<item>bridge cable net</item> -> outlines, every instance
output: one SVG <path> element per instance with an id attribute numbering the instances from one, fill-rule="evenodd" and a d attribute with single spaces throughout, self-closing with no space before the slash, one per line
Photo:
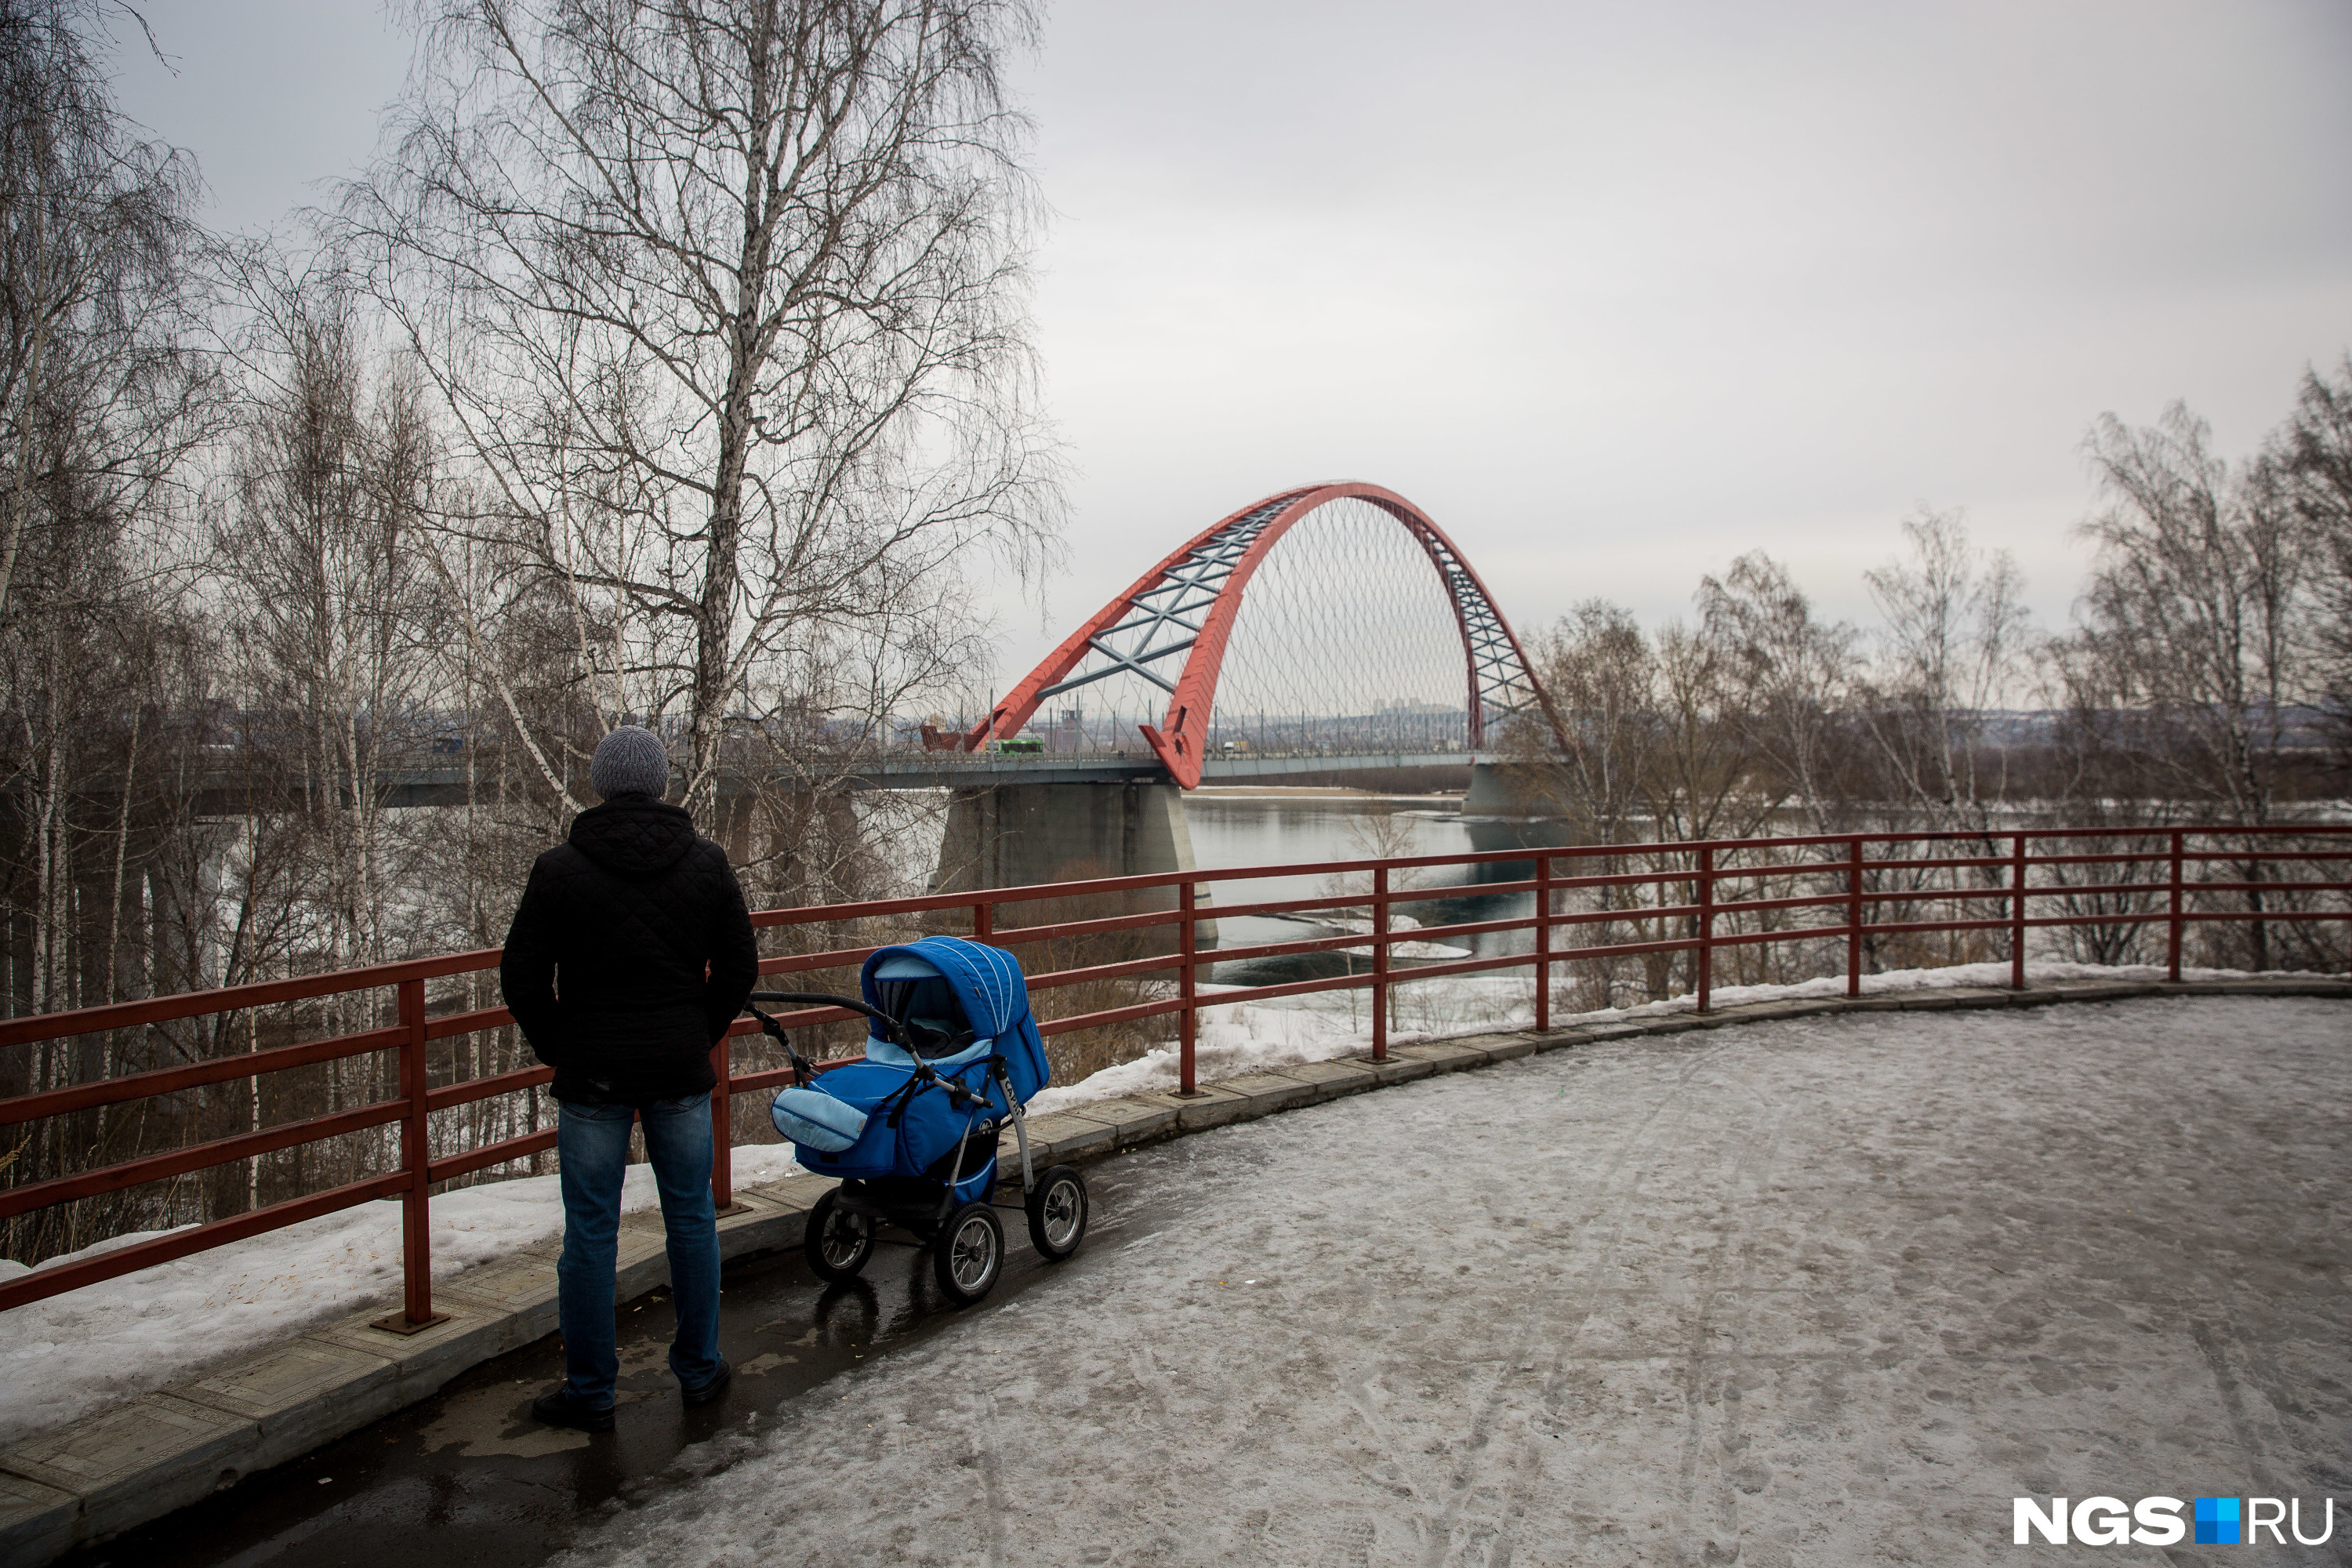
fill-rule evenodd
<path id="1" fill-rule="evenodd" d="M 1456 608 L 1425 547 L 1393 514 L 1351 496 L 1326 501 L 1277 538 L 1244 587 L 1218 678 L 1206 751 L 1211 757 L 1423 754 L 1464 752 L 1469 744 L 1468 674 Z M 1030 727 L 1050 751 L 1148 755 L 1139 726 L 1164 723 L 1180 668 L 1232 563 L 1257 536 L 1252 519 L 1204 546 L 1202 562 L 1180 566 L 1116 624 L 1093 639 L 1086 659 L 1042 695 Z"/>

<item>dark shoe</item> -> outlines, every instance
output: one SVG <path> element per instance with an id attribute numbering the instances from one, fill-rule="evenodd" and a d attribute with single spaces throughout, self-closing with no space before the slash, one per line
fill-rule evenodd
<path id="1" fill-rule="evenodd" d="M 532 1405 L 532 1413 L 539 1421 L 551 1426 L 593 1433 L 611 1432 L 615 1426 L 613 1408 L 593 1409 L 573 1402 L 566 1387 L 560 1387 L 537 1398 Z"/>
<path id="2" fill-rule="evenodd" d="M 722 1396 L 730 1382 L 733 1369 L 722 1356 L 719 1372 L 707 1382 L 698 1386 L 682 1388 L 683 1404 L 689 1408 L 697 1408 L 709 1405 Z"/>

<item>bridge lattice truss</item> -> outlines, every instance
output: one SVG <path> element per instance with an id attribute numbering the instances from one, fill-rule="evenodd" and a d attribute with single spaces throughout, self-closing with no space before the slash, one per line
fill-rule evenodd
<path id="1" fill-rule="evenodd" d="M 1017 735 L 1046 700 L 1118 675 L 1134 676 L 1166 693 L 1167 711 L 1161 724 L 1137 727 L 1174 781 L 1188 789 L 1200 784 L 1216 689 L 1230 637 L 1250 580 L 1285 532 L 1328 502 L 1359 500 L 1394 518 L 1426 554 L 1452 607 L 1463 650 L 1468 745 L 1477 749 L 1520 716 L 1550 718 L 1548 706 L 1516 637 L 1467 560 L 1434 522 L 1405 499 L 1380 487 L 1346 482 L 1296 489 L 1265 499 L 1222 520 L 1166 557 L 1074 633 L 960 740 L 965 750 Z"/>

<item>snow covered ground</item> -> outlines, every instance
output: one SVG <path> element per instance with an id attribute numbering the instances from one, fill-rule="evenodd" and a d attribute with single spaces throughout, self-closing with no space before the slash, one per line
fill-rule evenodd
<path id="1" fill-rule="evenodd" d="M 401 1213 L 396 1203 L 373 1203 L 0 1313 L 0 1444 L 58 1425 L 109 1403 L 175 1384 L 267 1343 L 398 1298 Z M 1203 1081 L 1364 1050 L 1369 1041 L 1369 1001 L 1363 993 L 1324 993 L 1273 1004 L 1240 1004 L 1203 1008 L 1196 1042 L 1197 1071 Z M 561 1207 L 553 1176 L 480 1185 L 435 1199 L 433 1256 L 436 1279 L 498 1258 L 561 1232 Z M 1400 991 L 1398 1041 L 1524 1026 L 1531 1019 L 1532 986 L 1527 977 L 1465 976 L 1426 981 Z M 1031 1104 L 1038 1114 L 1177 1084 L 1177 1058 L 1172 1047 L 1041 1093 Z M 2004 963 L 1893 973 L 1865 979 L 1866 993 L 1928 986 L 2006 984 Z M 738 1146 L 734 1177 L 745 1185 L 798 1173 L 788 1145 Z M 1720 1005 L 1775 997 L 1843 994 L 1842 980 L 1783 987 L 1722 988 L 1714 994 Z M 2161 978 L 2160 970 L 2035 964 L 2032 979 Z M 625 1206 L 633 1211 L 656 1205 L 649 1170 L 633 1169 Z M 1693 999 L 1582 1016 L 1601 1020 L 1687 1010 Z M 103 1242 L 76 1258 L 131 1244 L 155 1232 Z M 24 1265 L 0 1259 L 0 1279 L 24 1272 Z M 2196 971 L 2190 978 L 2229 978 L 2228 972 Z"/>
<path id="2" fill-rule="evenodd" d="M 62 1424 L 105 1404 L 173 1384 L 251 1350 L 366 1309 L 397 1301 L 401 1288 L 401 1205 L 373 1202 L 0 1313 L 0 1444 Z M 561 1233 L 562 1213 L 557 1177 L 547 1175 L 478 1185 L 438 1196 L 432 1201 L 434 1275 L 440 1279 Z M 746 1184 L 798 1173 L 788 1145 L 737 1148 L 734 1179 Z M 625 1213 L 657 1207 L 650 1166 L 632 1166 L 625 1183 Z M 163 1233 L 143 1232 L 115 1238 L 71 1257 L 89 1257 Z M 23 1274 L 24 1265 L 0 1259 L 0 1279 Z"/>
<path id="3" fill-rule="evenodd" d="M 1864 1014 L 1587 1046 L 1211 1132 L 1129 1157 L 1128 1175 L 1183 1197 L 1181 1215 L 1105 1240 L 1045 1281 L 681 1455 L 676 1468 L 578 1540 L 567 1564 L 768 1568 L 772 1564 L 1504 1564 L 1987 1563 L 2010 1559 L 2012 1497 L 2301 1495 L 2306 1530 L 2341 1479 L 2352 1258 L 2352 1062 L 2339 1001 L 2175 998 L 2022 1012 Z"/>
<path id="4" fill-rule="evenodd" d="M 1202 1081 L 1310 1061 L 1331 1059 L 1369 1048 L 1369 993 L 1333 991 L 1264 1003 L 1202 1007 L 1196 1037 L 1196 1072 Z M 1532 978 L 1506 971 L 1502 975 L 1446 976 L 1399 988 L 1393 1043 L 1528 1027 L 1533 1022 Z M 1031 1104 L 1039 1112 L 1078 1108 L 1089 1100 L 1174 1089 L 1179 1081 L 1178 1050 L 1170 1045 L 1097 1073 L 1075 1085 L 1048 1087 Z M 2008 987 L 2011 974 L 2006 962 L 1886 972 L 1863 978 L 1864 995 L 1937 988 Z M 2161 982 L 2168 972 L 2158 966 L 2102 966 L 2054 962 L 2028 964 L 2028 982 L 2041 985 L 2075 981 Z M 1721 1008 L 1771 1000 L 1841 997 L 1846 993 L 1843 976 L 1783 985 L 1717 986 L 1712 991 L 1712 1004 Z M 1685 995 L 1633 1007 L 1554 1016 L 1555 1026 L 1661 1016 L 1695 1010 L 1696 996 Z M 2183 968 L 2184 980 L 2206 981 L 2256 978 L 2243 971 Z M 2271 978 L 2341 978 L 2301 973 Z M 1204 998 L 1229 987 L 1203 986 Z"/>

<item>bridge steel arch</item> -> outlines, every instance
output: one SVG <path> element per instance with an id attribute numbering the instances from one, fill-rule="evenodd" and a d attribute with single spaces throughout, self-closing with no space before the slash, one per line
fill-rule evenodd
<path id="1" fill-rule="evenodd" d="M 1474 751 L 1510 719 L 1538 712 L 1557 730 L 1558 723 L 1517 638 L 1467 559 L 1433 520 L 1403 497 L 1379 486 L 1345 481 L 1279 491 L 1227 516 L 1167 556 L 1083 625 L 1007 694 L 960 742 L 968 751 L 1017 734 L 1049 698 L 1111 675 L 1132 672 L 1169 693 L 1163 724 L 1138 727 L 1175 783 L 1187 790 L 1199 786 L 1221 664 L 1249 581 L 1284 533 L 1328 501 L 1360 499 L 1395 519 L 1424 550 L 1451 604 L 1464 647 L 1469 744 Z M 1180 673 L 1172 680 L 1153 666 L 1183 654 Z M 1136 640 L 1122 650 L 1110 638 L 1133 634 Z M 1099 657 L 1099 668 L 1079 670 L 1089 657 Z"/>

